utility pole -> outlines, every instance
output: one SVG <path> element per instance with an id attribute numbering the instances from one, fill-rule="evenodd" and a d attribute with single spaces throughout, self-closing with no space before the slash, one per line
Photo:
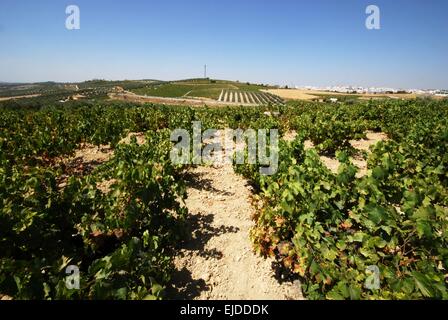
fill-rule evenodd
<path id="1" fill-rule="evenodd" d="M 204 79 L 208 78 L 207 77 L 207 65 L 204 65 Z"/>

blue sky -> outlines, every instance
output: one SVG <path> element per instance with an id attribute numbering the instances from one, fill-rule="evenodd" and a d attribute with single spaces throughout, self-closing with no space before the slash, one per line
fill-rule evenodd
<path id="1" fill-rule="evenodd" d="M 106 0 L 0 0 L 0 81 L 20 82 L 37 81 L 80 81 L 93 78 L 116 79 L 132 79 L 153 78 L 165 80 L 198 77 L 202 76 L 204 63 L 208 65 L 209 76 L 215 78 L 287 85 L 344 85 L 387 86 L 399 88 L 448 88 L 448 1 L 444 0 L 293 0 L 204 0 L 130 0 L 124 1 Z M 366 30 L 365 25 L 365 10 L 368 4 L 376 4 L 381 10 L 381 30 Z M 65 7 L 72 4 L 78 5 L 81 12 L 81 30 L 70 30 L 65 29 Z"/>

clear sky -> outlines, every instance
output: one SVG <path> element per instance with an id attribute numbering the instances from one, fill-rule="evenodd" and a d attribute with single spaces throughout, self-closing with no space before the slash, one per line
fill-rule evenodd
<path id="1" fill-rule="evenodd" d="M 346 85 L 385 86 L 399 88 L 448 88 L 448 0 L 442 0 L 234 0 L 122 0 L 0 0 L 0 81 L 16 82 L 57 81 L 79 81 L 96 78 L 109 79 L 157 79 L 168 80 L 203 76 L 203 64 L 208 64 L 209 76 L 213 78 L 287 85 Z M 377 5 L 381 11 L 381 30 L 369 30 L 365 27 L 366 7 L 370 4 Z M 66 5 L 78 5 L 81 12 L 81 30 L 66 30 Z"/>

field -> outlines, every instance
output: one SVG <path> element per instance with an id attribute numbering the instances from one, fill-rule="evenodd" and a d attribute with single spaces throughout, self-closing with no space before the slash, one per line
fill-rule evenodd
<path id="1" fill-rule="evenodd" d="M 191 94 L 195 92 L 193 91 L 200 90 L 205 91 L 207 95 L 210 95 L 208 90 L 212 89 L 216 89 L 220 90 L 224 87 L 221 85 L 214 85 L 192 84 L 168 83 L 155 86 L 151 86 L 143 88 L 132 90 L 135 93 L 141 95 L 177 98 L 189 96 Z"/>
<path id="2" fill-rule="evenodd" d="M 277 96 L 269 93 L 258 91 L 233 90 L 222 90 L 217 100 L 221 102 L 231 103 L 235 103 L 247 105 L 255 105 L 278 104 L 283 104 L 283 100 Z"/>
<path id="3" fill-rule="evenodd" d="M 203 90 L 210 92 L 220 91 L 217 99 L 233 105 L 221 108 L 157 105 L 108 100 L 101 95 L 114 87 L 87 85 L 84 90 L 93 94 L 78 101 L 61 102 L 58 94 L 0 102 L 0 299 L 392 299 L 448 299 L 448 102 L 427 99 L 366 101 L 334 104 L 293 101 L 284 103 L 253 85 L 229 83 L 204 84 L 199 80 L 186 82 L 150 84 L 128 84 L 130 90 L 159 90 L 168 96 Z M 280 134 L 278 171 L 272 176 L 260 176 L 261 163 L 214 165 L 173 164 L 170 159 L 172 130 L 178 128 L 192 132 L 192 121 L 201 121 L 203 130 L 211 128 L 278 129 Z M 82 276 L 79 290 L 69 290 L 65 284 L 65 268 L 70 265 L 78 266 Z M 372 266 L 379 269 L 379 287 L 369 288 L 365 284 L 372 280 Z"/>
<path id="4" fill-rule="evenodd" d="M 340 100 L 345 100 L 349 99 L 353 100 L 362 99 L 360 100 L 381 99 L 414 99 L 418 96 L 414 94 L 403 94 L 399 93 L 395 94 L 350 94 L 334 92 L 318 91 L 314 90 L 296 89 L 269 89 L 265 92 L 268 92 L 274 94 L 284 99 L 291 100 L 297 100 L 316 101 L 323 100 L 331 98 L 336 98 Z"/>

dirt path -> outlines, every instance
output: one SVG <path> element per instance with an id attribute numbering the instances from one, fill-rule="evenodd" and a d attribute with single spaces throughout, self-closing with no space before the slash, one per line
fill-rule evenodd
<path id="1" fill-rule="evenodd" d="M 223 165 L 214 167 L 200 166 L 190 172 L 188 179 L 189 183 L 187 204 L 191 217 L 189 222 L 191 230 L 187 230 L 193 237 L 185 243 L 175 261 L 177 271 L 174 278 L 170 296 L 179 299 L 217 299 L 221 300 L 236 299 L 266 299 L 270 300 L 279 299 L 303 299 L 299 282 L 280 284 L 274 277 L 274 273 L 271 267 L 272 261 L 256 255 L 252 251 L 252 247 L 249 237 L 249 231 L 252 225 L 251 216 L 253 209 L 250 203 L 250 188 L 242 177 L 235 174 L 231 165 Z"/>
<path id="2" fill-rule="evenodd" d="M 17 99 L 28 98 L 38 97 L 42 95 L 40 94 L 32 94 L 30 95 L 15 96 L 9 97 L 0 97 L 0 101 L 4 101 Z"/>

